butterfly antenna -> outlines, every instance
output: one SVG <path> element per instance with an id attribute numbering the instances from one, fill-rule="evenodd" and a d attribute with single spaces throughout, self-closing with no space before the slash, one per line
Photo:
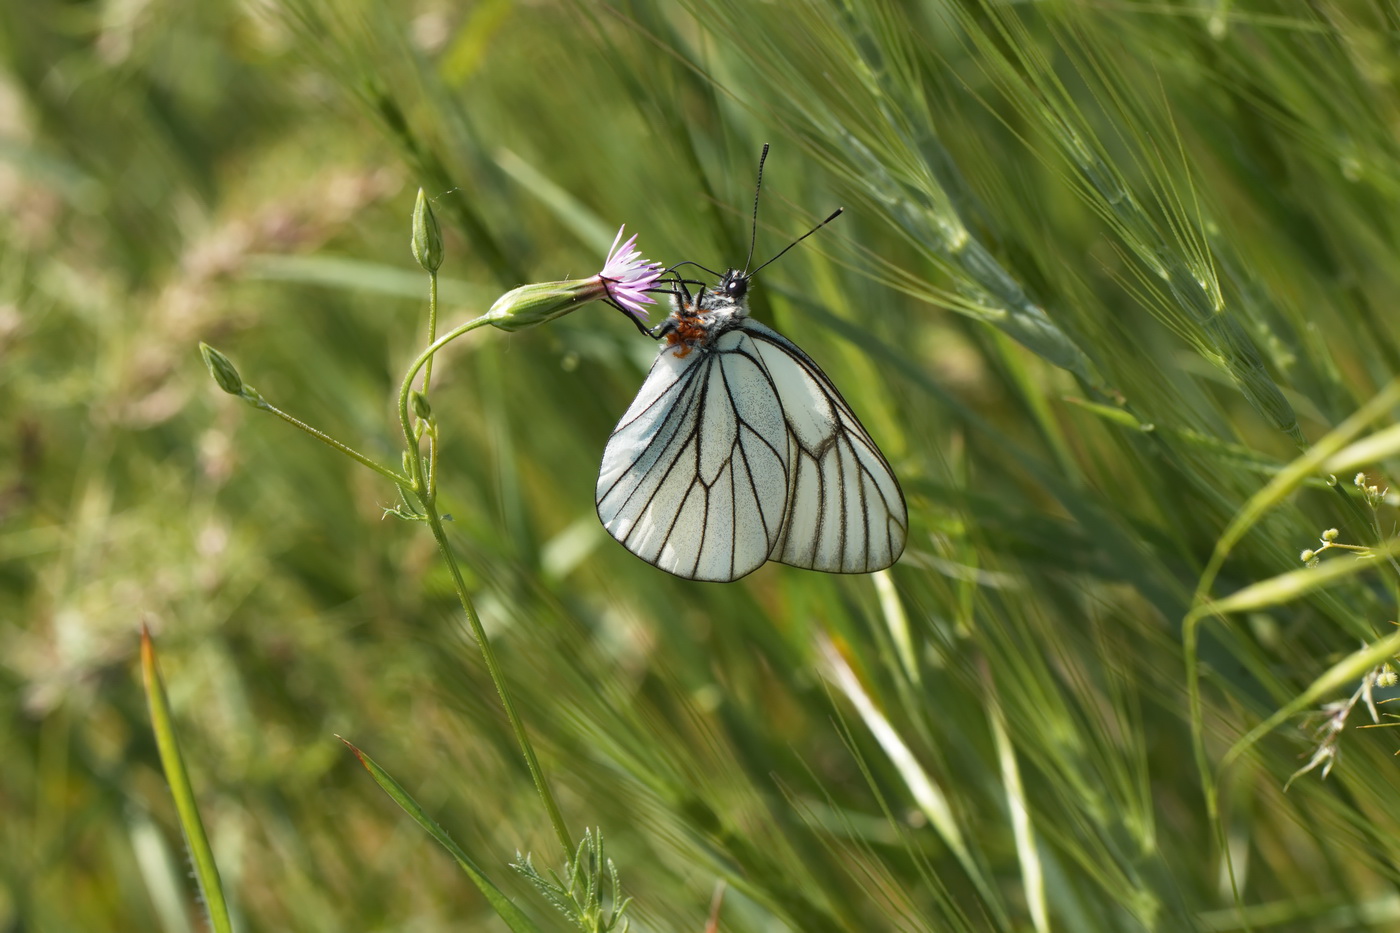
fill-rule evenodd
<path id="1" fill-rule="evenodd" d="M 693 266 L 713 276 L 718 277 L 721 273 L 699 264 L 698 262 L 686 260 L 686 261 L 679 262 L 664 271 L 661 275 L 674 275 L 678 269 L 684 266 Z M 695 280 L 684 280 L 696 284 L 700 284 Z"/>
<path id="2" fill-rule="evenodd" d="M 751 272 L 746 274 L 746 278 L 751 277 L 763 268 L 775 261 L 798 244 L 838 217 L 844 211 L 843 207 L 836 209 L 833 213 L 791 243 L 777 254 L 772 257 Z"/>
<path id="3" fill-rule="evenodd" d="M 744 267 L 746 278 L 748 269 L 752 259 L 756 241 L 756 235 L 759 203 L 764 165 L 771 146 L 766 142 L 762 148 L 758 168 L 753 210 L 750 246 Z"/>

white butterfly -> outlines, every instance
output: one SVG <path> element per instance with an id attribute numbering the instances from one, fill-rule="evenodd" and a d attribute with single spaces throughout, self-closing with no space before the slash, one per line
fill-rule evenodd
<path id="1" fill-rule="evenodd" d="M 713 291 L 702 287 L 695 297 L 678 281 L 671 315 L 651 334 L 667 338 L 644 384 L 607 442 L 596 490 L 597 513 L 608 532 L 635 555 L 661 569 L 686 579 L 726 582 L 739 579 L 769 560 L 826 572 L 859 574 L 889 567 L 901 556 L 909 521 L 903 494 L 890 466 L 832 382 L 806 353 L 780 334 L 749 317 L 747 290 L 752 273 L 728 270 Z"/>

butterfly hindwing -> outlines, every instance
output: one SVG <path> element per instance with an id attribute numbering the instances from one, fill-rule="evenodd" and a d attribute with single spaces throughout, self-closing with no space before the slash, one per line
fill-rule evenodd
<path id="1" fill-rule="evenodd" d="M 812 359 L 788 339 L 750 318 L 741 322 L 775 388 L 788 433 L 790 481 L 782 534 L 769 558 L 794 566 L 828 572 L 863 573 L 889 567 L 900 557 L 907 537 L 908 517 L 902 492 L 891 468 L 840 393 Z"/>

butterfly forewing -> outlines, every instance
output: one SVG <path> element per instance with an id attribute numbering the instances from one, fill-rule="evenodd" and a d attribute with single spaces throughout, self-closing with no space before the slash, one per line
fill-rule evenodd
<path id="1" fill-rule="evenodd" d="M 767 560 L 778 540 L 789 486 L 784 424 L 776 390 L 756 356 L 742 349 L 747 338 L 737 331 L 721 336 L 711 349 L 680 356 L 670 347 L 660 353 L 639 394 L 608 441 L 596 493 L 598 515 L 609 532 L 635 555 L 673 574 L 697 580 L 730 581 L 747 574 Z"/>

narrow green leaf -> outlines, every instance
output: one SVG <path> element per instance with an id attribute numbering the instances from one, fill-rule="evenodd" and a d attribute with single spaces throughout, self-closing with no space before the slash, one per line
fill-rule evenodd
<path id="1" fill-rule="evenodd" d="M 1392 425 L 1359 440 L 1339 451 L 1324 464 L 1324 469 L 1333 473 L 1348 473 L 1357 468 L 1371 466 L 1400 452 L 1400 425 Z"/>
<path id="2" fill-rule="evenodd" d="M 502 148 L 495 152 L 494 157 L 497 165 L 519 184 L 522 192 L 537 199 L 546 206 L 563 225 L 577 236 L 580 241 L 597 249 L 606 250 L 616 231 L 601 219 L 587 204 L 554 181 L 524 159 L 508 149 Z"/>
<path id="3" fill-rule="evenodd" d="M 165 692 L 159 674 L 154 646 L 148 630 L 143 624 L 141 638 L 141 665 L 152 725 L 163 768 L 174 799 L 210 924 L 215 933 L 233 933 L 217 866 L 196 805 L 193 791 L 184 765 Z"/>
<path id="4" fill-rule="evenodd" d="M 1218 539 L 1214 553 L 1197 586 L 1196 602 L 1205 599 L 1226 557 L 1233 548 L 1262 517 L 1332 458 L 1371 422 L 1385 413 L 1400 400 L 1400 379 L 1396 379 L 1344 421 L 1291 463 L 1245 503 Z"/>
<path id="5" fill-rule="evenodd" d="M 1153 426 L 1142 422 L 1126 410 L 1107 405 L 1096 403 L 1077 397 L 1065 397 L 1063 401 L 1096 415 L 1105 420 L 1130 428 L 1143 431 L 1152 430 Z"/>
<path id="6" fill-rule="evenodd" d="M 1400 539 L 1392 539 L 1362 555 L 1351 557 L 1335 557 L 1316 567 L 1304 567 L 1246 586 L 1224 598 L 1207 603 L 1193 611 L 1192 617 L 1208 614 L 1224 615 L 1263 608 L 1287 602 L 1361 572 L 1381 568 L 1380 560 L 1400 553 Z"/>
<path id="7" fill-rule="evenodd" d="M 539 928 L 509 899 L 450 837 L 392 777 L 367 755 L 342 737 L 337 736 L 356 756 L 369 772 L 378 785 L 413 819 L 448 851 L 511 930 L 521 933 L 539 933 Z"/>
<path id="8" fill-rule="evenodd" d="M 989 698 L 987 709 L 1000 767 L 1003 787 L 1021 872 L 1021 885 L 1032 923 L 1037 933 L 1047 933 L 1051 929 L 1044 880 L 1044 872 L 1037 845 L 1031 804 L 1027 797 L 1021 776 L 1014 743 L 1008 731 L 1004 712 L 996 698 Z"/>

